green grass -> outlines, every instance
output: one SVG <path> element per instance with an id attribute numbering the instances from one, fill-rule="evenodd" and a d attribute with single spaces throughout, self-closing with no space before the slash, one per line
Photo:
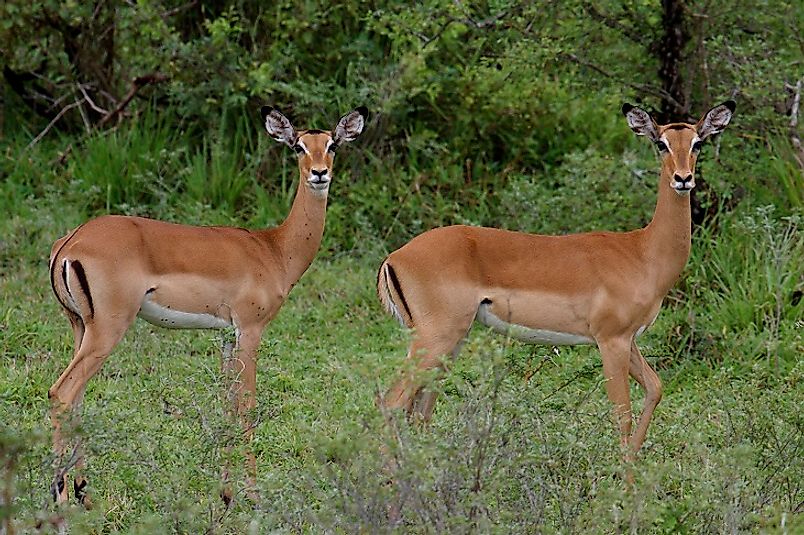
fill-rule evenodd
<path id="1" fill-rule="evenodd" d="M 374 294 L 375 270 L 385 253 L 413 233 L 436 224 L 461 221 L 549 232 L 632 227 L 648 218 L 653 204 L 653 155 L 640 144 L 611 159 L 598 150 L 567 154 L 561 167 L 544 174 L 512 173 L 496 193 L 487 187 L 496 177 L 480 175 L 472 187 L 464 185 L 460 165 L 427 170 L 403 169 L 375 177 L 358 174 L 356 160 L 346 159 L 333 187 L 324 248 L 263 337 L 258 368 L 258 425 L 254 438 L 263 508 L 257 512 L 242 498 L 227 512 L 218 498 L 221 462 L 229 456 L 239 468 L 243 444 L 226 454 L 236 432 L 224 414 L 217 333 L 205 331 L 165 331 L 138 321 L 89 385 L 79 434 L 85 439 L 93 510 L 63 509 L 74 533 L 142 533 L 383 532 L 391 495 L 379 450 L 386 443 L 401 459 L 398 481 L 406 500 L 404 532 L 639 532 L 672 533 L 796 532 L 802 530 L 804 363 L 801 263 L 804 253 L 795 202 L 755 208 L 751 198 L 694 235 L 691 261 L 651 330 L 639 340 L 644 354 L 658 369 L 666 390 L 635 468 L 638 484 L 629 492 L 622 481 L 619 454 L 596 349 L 525 346 L 476 327 L 458 360 L 437 387 L 442 393 L 431 427 L 387 429 L 373 402 L 402 368 L 408 334 L 382 312 Z M 14 495 L 11 507 L 0 506 L 0 519 L 11 515 L 18 532 L 31 532 L 54 513 L 47 492 L 52 477 L 47 390 L 70 360 L 72 336 L 49 287 L 47 261 L 51 242 L 87 217 L 110 210 L 201 224 L 273 225 L 281 218 L 292 195 L 287 160 L 279 160 L 266 169 L 251 144 L 214 141 L 193 148 L 156 128 L 151 138 L 127 131 L 86 139 L 64 163 L 56 164 L 58 143 L 22 154 L 11 141 L 2 164 L 0 239 L 0 467 L 0 490 Z M 736 163 L 718 170 L 730 178 L 746 154 L 734 147 Z M 271 185 L 269 170 L 286 177 Z M 758 205 L 770 194 L 757 192 Z"/>
<path id="2" fill-rule="evenodd" d="M 478 327 L 445 382 L 433 426 L 426 432 L 402 428 L 405 474 L 413 489 L 407 518 L 413 531 L 581 531 L 637 528 L 664 533 L 714 531 L 791 529 L 801 518 L 790 514 L 802 500 L 801 427 L 802 363 L 785 351 L 783 372 L 776 374 L 761 343 L 734 342 L 744 353 L 724 355 L 719 366 L 704 365 L 694 350 L 672 348 L 676 323 L 683 304 L 666 310 L 642 344 L 668 386 L 637 468 L 637 491 L 627 494 L 617 474 L 619 454 L 603 388 L 597 351 L 587 348 L 554 350 L 506 342 Z M 405 334 L 379 308 L 373 291 L 374 269 L 381 256 L 315 262 L 266 333 L 259 353 L 259 424 L 254 441 L 265 511 L 252 512 L 243 499 L 227 514 L 217 499 L 219 468 L 229 433 L 220 396 L 218 336 L 209 332 L 172 332 L 138 322 L 88 386 L 82 432 L 87 444 L 94 511 L 69 510 L 68 515 L 76 532 L 242 531 L 271 529 L 313 531 L 328 527 L 350 532 L 359 526 L 380 528 L 388 495 L 378 450 L 385 433 L 373 397 L 393 380 L 405 352 Z M 69 360 L 71 334 L 49 290 L 45 254 L 21 262 L 3 277 L 0 401 L 4 440 L 22 436 L 27 448 L 14 456 L 17 525 L 25 531 L 46 512 L 50 476 L 46 390 Z M 485 446 L 489 457 L 481 467 L 481 490 L 471 492 L 483 432 L 496 412 Z M 796 355 L 801 355 L 800 329 L 782 333 Z M 737 341 L 751 331 L 746 329 L 733 335 Z M 695 302 L 694 308 L 723 305 Z"/>

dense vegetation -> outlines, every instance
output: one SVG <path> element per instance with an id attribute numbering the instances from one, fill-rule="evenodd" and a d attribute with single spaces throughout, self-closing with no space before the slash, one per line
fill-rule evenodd
<path id="1" fill-rule="evenodd" d="M 404 532 L 796 532 L 804 528 L 802 309 L 804 243 L 799 232 L 804 196 L 799 111 L 804 72 L 804 7 L 798 2 L 627 1 L 454 2 L 264 2 L 10 0 L 0 4 L 0 358 L 0 526 L 26 533 L 68 517 L 73 532 L 144 532 L 382 531 L 390 492 L 381 468 L 380 443 L 391 443 L 404 461 L 399 481 L 407 499 Z M 730 97 L 739 105 L 728 131 L 703 149 L 696 182 L 692 258 L 653 328 L 642 337 L 643 352 L 665 381 L 665 394 L 636 467 L 636 490 L 625 489 L 596 349 L 529 347 L 477 329 L 444 382 L 433 426 L 386 429 L 373 403 L 401 366 L 407 335 L 382 313 L 374 295 L 374 271 L 385 254 L 428 227 L 461 222 L 548 233 L 635 228 L 649 221 L 655 201 L 658 161 L 650 144 L 631 135 L 618 109 L 624 100 L 639 103 L 664 120 L 696 120 L 706 109 Z M 288 113 L 299 127 L 331 128 L 339 115 L 362 103 L 374 112 L 363 138 L 338 154 L 322 251 L 262 340 L 258 383 L 260 424 L 255 435 L 263 509 L 254 512 L 245 499 L 226 511 L 217 496 L 220 461 L 234 434 L 224 412 L 215 333 L 166 332 L 138 322 L 88 388 L 81 433 L 87 444 L 93 511 L 53 510 L 46 492 L 52 476 L 46 391 L 68 361 L 73 339 L 48 286 L 47 263 L 51 242 L 88 217 L 109 213 L 135 214 L 192 224 L 274 225 L 286 215 L 298 178 L 292 153 L 264 136 L 257 111 L 266 101 Z"/>

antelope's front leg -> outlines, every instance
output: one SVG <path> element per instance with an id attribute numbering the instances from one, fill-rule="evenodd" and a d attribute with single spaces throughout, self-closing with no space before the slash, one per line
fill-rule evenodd
<path id="1" fill-rule="evenodd" d="M 224 344 L 222 367 L 225 379 L 229 383 L 227 399 L 230 406 L 231 414 L 237 416 L 243 429 L 243 437 L 248 445 L 251 441 L 254 428 L 254 417 L 253 412 L 256 406 L 256 359 L 262 331 L 262 327 L 250 329 L 242 329 L 237 333 L 236 344 L 233 350 L 230 344 Z M 257 503 L 259 498 L 256 492 L 256 460 L 251 448 L 247 445 L 246 462 L 247 486 L 247 493 L 250 499 Z M 227 467 L 225 465 L 222 478 L 224 487 L 221 496 L 224 502 L 228 506 L 232 499 L 233 495 Z"/>
<path id="2" fill-rule="evenodd" d="M 662 397 L 662 382 L 657 374 L 641 354 L 635 343 L 632 343 L 631 349 L 630 366 L 630 373 L 642 387 L 645 392 L 645 399 L 642 414 L 638 422 L 636 430 L 631 438 L 631 448 L 635 454 L 639 451 L 645 439 L 648 427 L 655 409 Z"/>
<path id="3" fill-rule="evenodd" d="M 620 443 L 626 463 L 633 461 L 633 451 L 629 444 L 632 425 L 632 417 L 629 384 L 629 367 L 631 356 L 631 340 L 622 337 L 598 340 L 598 346 L 601 353 L 606 390 L 609 399 L 613 405 L 613 414 L 619 430 Z M 630 475 L 626 471 L 626 478 L 630 480 Z"/>

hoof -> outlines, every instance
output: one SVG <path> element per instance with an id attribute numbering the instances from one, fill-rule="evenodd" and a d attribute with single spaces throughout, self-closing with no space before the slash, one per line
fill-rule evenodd
<path id="1" fill-rule="evenodd" d="M 87 510 L 92 510 L 92 502 L 86 490 L 88 483 L 87 479 L 82 476 L 77 476 L 74 481 L 74 493 L 76 501 Z"/>
<path id="2" fill-rule="evenodd" d="M 232 502 L 233 498 L 233 494 L 230 486 L 227 485 L 221 490 L 220 495 L 221 499 L 228 510 Z"/>
<path id="3" fill-rule="evenodd" d="M 67 502 L 69 498 L 67 490 L 66 479 L 66 473 L 55 477 L 50 487 L 51 493 L 54 503 L 59 504 Z"/>

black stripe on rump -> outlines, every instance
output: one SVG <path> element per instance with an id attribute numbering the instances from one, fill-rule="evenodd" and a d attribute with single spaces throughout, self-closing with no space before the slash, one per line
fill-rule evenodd
<path id="1" fill-rule="evenodd" d="M 52 256 L 50 268 L 50 280 L 52 289 L 58 301 L 65 309 L 69 310 L 69 308 L 62 300 L 55 288 L 55 268 L 57 259 L 59 255 L 64 248 L 71 240 L 78 231 L 83 227 L 85 223 L 83 223 L 76 228 L 75 228 L 69 236 L 59 248 L 53 256 Z M 67 289 L 66 280 L 66 273 L 63 272 L 62 275 L 64 279 L 65 287 L 69 295 L 69 289 Z"/>
<path id="2" fill-rule="evenodd" d="M 401 303 L 408 317 L 413 321 L 412 315 L 409 308 L 405 298 L 402 292 L 401 286 L 399 281 L 394 270 L 390 264 L 386 263 L 391 281 L 397 294 L 398 294 L 401 300 Z"/>
<path id="3" fill-rule="evenodd" d="M 94 307 L 93 302 L 85 272 L 82 265 L 79 261 L 76 260 L 71 263 L 71 265 L 75 272 L 78 279 L 83 292 L 86 296 L 90 310 L 90 317 L 94 317 Z"/>

